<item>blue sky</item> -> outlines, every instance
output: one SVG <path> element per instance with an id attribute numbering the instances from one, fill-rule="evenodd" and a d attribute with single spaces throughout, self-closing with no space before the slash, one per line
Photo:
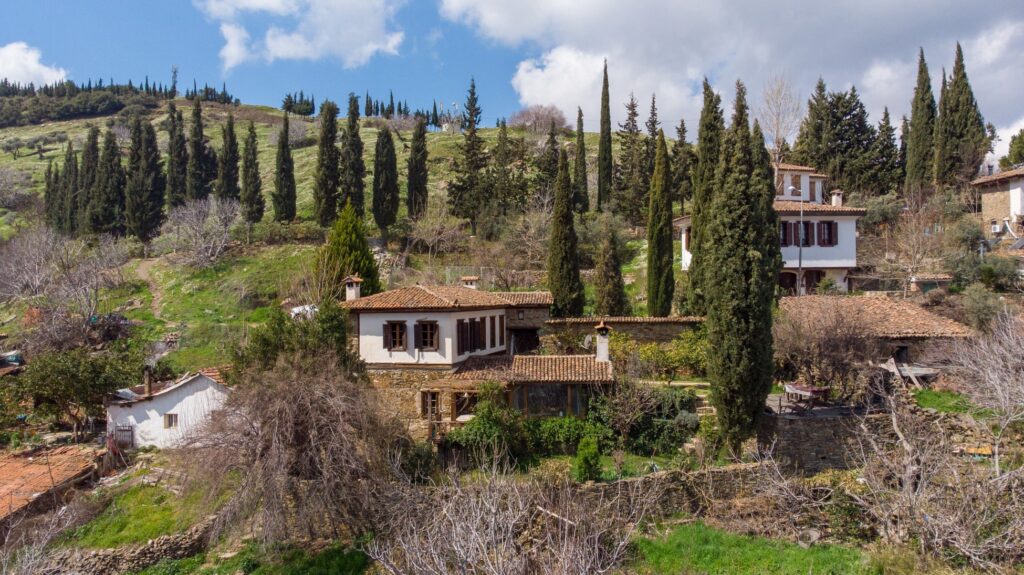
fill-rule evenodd
<path id="1" fill-rule="evenodd" d="M 987 0 L 982 11 L 977 3 L 958 0 L 859 0 L 855 3 L 796 0 L 629 0 L 74 0 L 8 1 L 0 28 L 0 75 L 23 81 L 60 78 L 168 79 L 171 65 L 178 65 L 181 83 L 224 83 L 245 102 L 277 105 L 286 91 L 300 90 L 340 101 L 350 91 L 385 98 L 389 88 L 415 108 L 433 100 L 462 101 L 470 76 L 476 77 L 487 125 L 529 103 L 556 105 L 572 120 L 577 104 L 583 108 L 588 129 L 596 129 L 602 61 L 609 59 L 614 121 L 623 118 L 622 105 L 633 91 L 645 113 L 652 93 L 657 95 L 661 120 L 670 129 L 683 117 L 693 129 L 700 107 L 700 81 L 707 75 L 728 105 L 736 78 L 744 80 L 756 113 L 763 88 L 774 78 L 784 78 L 802 103 L 821 75 L 832 89 L 856 85 L 875 122 L 887 106 L 896 121 L 910 109 L 918 47 L 924 47 L 937 93 L 942 69 L 950 70 L 956 41 L 964 45 L 969 75 L 986 119 L 998 127 L 1004 149 L 1010 134 L 1024 128 L 1024 105 L 1019 95 L 1019 78 L 1024 77 L 1024 1 Z"/>

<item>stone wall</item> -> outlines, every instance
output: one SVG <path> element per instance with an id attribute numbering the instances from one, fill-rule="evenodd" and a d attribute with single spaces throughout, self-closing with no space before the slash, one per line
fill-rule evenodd
<path id="1" fill-rule="evenodd" d="M 111 549 L 72 549 L 59 551 L 49 558 L 46 566 L 37 572 L 46 575 L 115 575 L 140 571 L 164 559 L 178 559 L 193 556 L 207 548 L 211 527 L 217 517 L 210 516 L 183 533 L 162 536 L 141 545 L 128 546 Z"/>
<path id="2" fill-rule="evenodd" d="M 439 389 L 449 386 L 446 382 L 452 375 L 452 370 L 448 368 L 404 368 L 402 369 L 369 369 L 368 373 L 373 388 L 377 394 L 386 414 L 394 416 L 407 425 L 410 435 L 417 440 L 428 439 L 430 430 L 428 420 L 421 415 L 421 391 L 426 390 Z M 451 393 L 439 393 L 439 410 L 441 414 L 449 414 L 451 410 Z"/>
<path id="3" fill-rule="evenodd" d="M 986 236 L 991 236 L 990 225 L 991 221 L 994 220 L 1001 225 L 1003 220 L 1010 217 L 1010 196 L 1007 183 L 1005 186 L 998 188 L 1000 191 L 987 191 L 981 195 L 981 215 L 983 228 Z"/>
<path id="4" fill-rule="evenodd" d="M 521 308 L 511 308 L 507 310 L 506 317 L 507 315 L 506 324 L 507 329 L 539 329 L 544 327 L 546 321 L 550 320 L 550 311 L 548 307 L 538 308 L 523 307 Z M 519 319 L 519 312 L 523 312 L 523 319 Z"/>
<path id="5" fill-rule="evenodd" d="M 651 322 L 648 318 L 637 318 L 637 321 L 616 321 L 612 319 L 604 318 L 605 323 L 610 326 L 613 334 L 623 334 L 638 342 L 644 343 L 653 342 L 660 343 L 669 342 L 685 332 L 699 327 L 701 320 L 687 317 L 678 318 L 658 318 Z M 584 321 L 576 320 L 553 320 L 546 323 L 541 337 L 547 341 L 567 341 L 575 339 L 581 339 L 587 335 L 593 335 L 597 324 L 602 318 L 588 318 Z"/>
<path id="6" fill-rule="evenodd" d="M 810 475 L 829 469 L 847 469 L 857 465 L 856 456 L 859 445 L 857 437 L 862 415 L 845 408 L 814 409 L 800 414 L 764 414 L 758 433 L 758 444 L 761 451 L 770 452 L 780 467 L 789 471 Z M 870 415 L 868 421 L 878 420 L 879 415 Z"/>

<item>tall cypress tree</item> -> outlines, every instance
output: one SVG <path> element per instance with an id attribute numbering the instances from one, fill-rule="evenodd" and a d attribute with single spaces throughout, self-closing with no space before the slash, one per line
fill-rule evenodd
<path id="1" fill-rule="evenodd" d="M 589 209 L 588 180 L 587 164 L 585 138 L 582 109 L 578 107 L 577 123 L 576 128 L 576 143 L 573 182 L 573 204 L 574 210 L 578 213 L 586 213 Z"/>
<path id="2" fill-rule="evenodd" d="M 271 197 L 274 210 L 274 221 L 285 222 L 294 220 L 296 215 L 296 186 L 294 172 L 294 164 L 291 151 L 289 137 L 289 117 L 286 112 L 278 139 L 275 172 L 275 187 Z"/>
<path id="3" fill-rule="evenodd" d="M 758 126 L 753 132 L 749 129 L 744 86 L 738 82 L 732 123 L 723 140 L 721 161 L 716 174 L 715 189 L 710 210 L 713 215 L 706 229 L 706 287 L 714 286 L 706 294 L 708 343 L 715 352 L 708 357 L 708 373 L 711 384 L 711 401 L 716 410 L 720 433 L 736 455 L 741 442 L 754 433 L 772 383 L 772 311 L 776 279 L 781 263 L 778 240 L 778 218 L 770 202 L 775 193 L 771 178 L 771 162 Z"/>
<path id="4" fill-rule="evenodd" d="M 55 230 L 59 230 L 59 212 L 61 203 L 59 185 L 59 173 L 56 174 L 52 159 L 48 162 L 46 171 L 44 175 L 44 211 L 46 224 Z"/>
<path id="5" fill-rule="evenodd" d="M 575 231 L 572 207 L 572 193 L 568 165 L 567 155 L 564 149 L 559 154 L 558 178 L 556 182 L 553 214 L 547 266 L 548 286 L 554 301 L 551 311 L 553 317 L 571 317 L 581 315 L 585 304 L 585 294 L 579 271 L 578 239 Z"/>
<path id="6" fill-rule="evenodd" d="M 669 155 L 663 132 L 659 129 L 656 135 L 655 167 L 653 172 L 649 197 L 647 235 L 648 248 L 647 253 L 647 287 L 648 315 L 656 317 L 667 317 L 671 311 L 675 281 L 673 267 L 672 188 L 672 178 Z"/>
<path id="7" fill-rule="evenodd" d="M 692 147 L 687 141 L 687 131 L 685 120 L 681 118 L 676 130 L 676 139 L 673 144 L 671 158 L 673 182 L 672 186 L 674 199 L 680 201 L 681 213 L 685 211 L 684 204 L 691 198 L 691 177 L 693 158 L 694 153 Z"/>
<path id="8" fill-rule="evenodd" d="M 165 184 L 162 171 L 155 128 L 148 122 L 142 122 L 141 117 L 135 116 L 132 121 L 132 138 L 128 178 L 125 193 L 125 219 L 127 232 L 146 244 L 159 233 L 163 213 Z"/>
<path id="9" fill-rule="evenodd" d="M 329 100 L 325 100 L 320 106 L 320 130 L 318 144 L 317 162 L 315 171 L 313 192 L 314 200 L 314 212 L 319 225 L 326 227 L 330 226 L 337 214 L 337 202 L 339 183 L 339 152 L 335 142 L 337 138 L 337 122 L 338 108 L 336 104 Z"/>
<path id="10" fill-rule="evenodd" d="M 326 242 L 317 255 L 316 266 L 318 273 L 331 285 L 340 285 L 346 276 L 356 274 L 362 279 L 361 295 L 371 295 L 381 290 L 378 266 L 368 243 L 362 219 L 358 218 L 350 204 L 346 204 L 331 228 Z"/>
<path id="11" fill-rule="evenodd" d="M 177 108 L 172 100 L 168 105 L 168 148 L 166 169 L 167 173 L 165 194 L 169 209 L 184 204 L 186 196 L 187 171 L 189 162 L 188 153 L 188 146 L 185 135 L 182 113 Z"/>
<path id="12" fill-rule="evenodd" d="M 527 199 L 527 185 L 522 165 L 517 161 L 508 137 L 506 121 L 502 120 L 499 124 L 497 140 L 492 157 L 492 161 L 487 178 L 491 186 L 491 214 L 503 216 L 510 209 L 521 209 L 525 206 Z"/>
<path id="13" fill-rule="evenodd" d="M 463 141 L 460 147 L 460 155 L 455 164 L 455 176 L 450 186 L 448 198 L 449 208 L 452 214 L 469 220 L 472 232 L 476 234 L 479 215 L 482 207 L 487 184 L 485 174 L 487 159 L 483 140 L 478 133 L 481 112 L 475 86 L 475 80 L 471 80 L 464 109 L 463 126 L 464 124 Z"/>
<path id="14" fill-rule="evenodd" d="M 904 176 L 904 184 L 906 180 L 907 159 L 907 147 L 910 130 L 908 117 L 904 115 L 901 122 L 901 128 L 899 148 L 898 152 L 899 156 L 899 163 Z"/>
<path id="15" fill-rule="evenodd" d="M 899 159 L 899 151 L 896 144 L 894 128 L 891 124 L 888 109 L 885 108 L 878 128 L 878 132 L 871 147 L 869 154 L 870 165 L 867 184 L 863 189 L 869 193 L 880 194 L 886 194 L 896 190 L 904 181 Z"/>
<path id="16" fill-rule="evenodd" d="M 971 180 L 976 174 L 991 146 L 990 138 L 967 76 L 962 48 L 957 42 L 954 66 L 940 109 L 940 120 L 937 124 L 935 143 L 935 182 L 939 185 L 950 185 L 963 184 Z"/>
<path id="17" fill-rule="evenodd" d="M 250 121 L 244 145 L 242 159 L 242 186 L 240 198 L 240 205 L 243 218 L 247 225 L 248 231 L 247 235 L 251 238 L 251 230 L 254 224 L 262 220 L 265 209 L 265 201 L 261 191 L 261 179 L 259 170 L 257 134 L 253 122 Z"/>
<path id="18" fill-rule="evenodd" d="M 188 158 L 186 170 L 186 199 L 191 200 L 203 199 L 209 195 L 211 176 L 210 161 L 213 157 L 206 144 L 203 128 L 201 101 L 197 95 L 193 101 L 190 131 L 188 141 Z"/>
<path id="19" fill-rule="evenodd" d="M 387 228 L 395 223 L 399 205 L 399 190 L 396 155 L 390 130 L 385 127 L 379 132 L 375 151 L 373 181 L 373 187 L 372 210 L 374 219 L 380 231 L 383 242 L 387 244 Z"/>
<path id="20" fill-rule="evenodd" d="M 370 96 L 368 90 L 365 95 L 364 106 L 364 117 L 371 117 L 373 114 L 373 103 Z"/>
<path id="21" fill-rule="evenodd" d="M 365 217 L 364 182 L 366 169 L 363 157 L 363 145 L 360 134 L 359 111 L 359 103 L 357 97 L 351 93 L 349 95 L 346 125 L 343 135 L 343 143 L 340 156 L 340 199 L 341 203 L 350 202 L 360 218 Z"/>
<path id="22" fill-rule="evenodd" d="M 428 168 L 427 164 L 428 156 L 426 137 L 426 119 L 418 118 L 413 133 L 407 165 L 407 211 L 410 218 L 417 219 L 426 211 L 428 195 Z"/>
<path id="23" fill-rule="evenodd" d="M 655 94 L 652 94 L 648 118 L 645 124 L 647 132 L 644 142 L 645 182 L 649 189 L 654 170 L 657 150 L 657 138 L 660 127 Z"/>
<path id="24" fill-rule="evenodd" d="M 638 104 L 632 93 L 626 105 L 627 114 L 625 122 L 621 124 L 618 132 L 621 153 L 620 162 L 615 173 L 614 202 L 614 212 L 623 216 L 631 225 L 640 226 L 645 222 L 648 190 L 647 186 L 645 141 L 638 122 Z"/>
<path id="25" fill-rule="evenodd" d="M 813 94 L 809 99 L 807 105 L 807 112 L 800 126 L 794 146 L 795 155 L 798 161 L 821 170 L 827 169 L 828 159 L 826 140 L 828 136 L 827 132 L 831 124 L 829 95 L 824 80 L 819 78 Z"/>
<path id="26" fill-rule="evenodd" d="M 217 183 L 215 189 L 217 196 L 221 199 L 231 199 L 238 200 L 240 196 L 239 183 L 239 150 L 237 138 L 235 131 L 233 113 L 229 112 L 227 120 L 222 132 L 222 147 L 219 155 Z"/>
<path id="27" fill-rule="evenodd" d="M 541 187 L 544 193 L 549 194 L 553 198 L 554 188 L 558 175 L 558 166 L 560 150 L 557 134 L 553 119 L 550 123 L 548 134 L 544 146 L 537 159 L 537 169 Z"/>
<path id="28" fill-rule="evenodd" d="M 930 76 L 922 47 L 919 54 L 917 81 L 911 106 L 911 113 L 908 129 L 902 136 L 906 144 L 906 157 L 904 186 L 909 190 L 919 189 L 932 183 L 934 175 L 933 165 L 934 157 L 934 131 L 937 113 L 935 101 L 932 90 Z"/>
<path id="29" fill-rule="evenodd" d="M 92 202 L 92 196 L 97 175 L 99 160 L 99 141 L 100 129 L 95 126 L 91 126 L 88 131 L 83 149 L 79 169 L 78 194 L 76 210 L 78 221 L 76 225 L 80 232 L 85 233 L 91 232 L 91 221 L 89 217 L 89 207 Z"/>
<path id="30" fill-rule="evenodd" d="M 598 151 L 598 174 L 597 211 L 601 212 L 609 204 L 613 183 L 613 164 L 609 88 L 607 63 L 605 59 L 603 75 L 600 114 L 600 129 Z"/>
<path id="31" fill-rule="evenodd" d="M 624 316 L 629 315 L 630 311 L 629 301 L 625 291 L 625 286 L 621 271 L 622 263 L 620 257 L 620 249 L 618 236 L 613 226 L 609 225 L 605 234 L 599 250 L 595 272 L 595 314 L 601 316 Z"/>
<path id="32" fill-rule="evenodd" d="M 126 177 L 121 162 L 121 155 L 116 136 L 112 130 L 108 130 L 105 135 L 96 179 L 89 212 L 90 229 L 96 233 L 123 234 L 125 226 L 124 218 Z"/>
<path id="33" fill-rule="evenodd" d="M 78 181 L 78 162 L 73 143 L 69 141 L 66 149 L 63 169 L 60 182 L 60 206 L 58 224 L 58 230 L 69 236 L 77 233 L 79 196 Z"/>
<path id="34" fill-rule="evenodd" d="M 715 93 L 706 78 L 703 85 L 703 105 L 698 130 L 696 163 L 693 170 L 690 243 L 689 250 L 692 255 L 688 273 L 689 286 L 687 292 L 689 312 L 695 315 L 703 315 L 706 311 L 704 285 L 704 235 L 706 226 L 714 214 L 710 211 L 715 189 L 715 175 L 719 160 L 720 147 L 725 128 L 720 96 Z"/>

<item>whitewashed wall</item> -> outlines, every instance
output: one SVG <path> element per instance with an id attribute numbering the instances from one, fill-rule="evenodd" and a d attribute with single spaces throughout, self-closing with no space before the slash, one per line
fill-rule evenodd
<path id="1" fill-rule="evenodd" d="M 195 431 L 207 418 L 209 414 L 222 406 L 227 396 L 227 389 L 206 376 L 200 375 L 172 389 L 146 399 L 142 399 L 128 405 L 113 404 L 107 407 L 108 433 L 113 434 L 117 425 L 129 425 L 133 426 L 134 442 L 136 447 L 151 446 L 161 448 L 171 448 L 179 446 L 184 438 Z M 165 414 L 178 414 L 178 428 L 164 429 L 164 418 Z"/>
<path id="2" fill-rule="evenodd" d="M 506 334 L 505 345 L 500 344 L 501 338 L 497 337 L 496 345 L 490 347 L 489 326 L 491 317 L 495 317 L 495 329 L 500 330 L 500 322 L 497 318 L 505 316 L 505 309 L 486 310 L 459 312 L 404 312 L 370 313 L 363 312 L 359 314 L 359 355 L 367 364 L 401 364 L 450 365 L 475 355 L 489 355 L 505 350 L 508 342 Z M 457 319 L 487 317 L 488 348 L 460 355 L 456 353 L 456 331 Z M 417 321 L 438 321 L 441 339 L 438 351 L 423 351 L 415 349 L 414 328 Z M 404 351 L 392 351 L 385 349 L 383 340 L 384 326 L 389 321 L 402 321 L 406 323 L 408 345 Z"/>

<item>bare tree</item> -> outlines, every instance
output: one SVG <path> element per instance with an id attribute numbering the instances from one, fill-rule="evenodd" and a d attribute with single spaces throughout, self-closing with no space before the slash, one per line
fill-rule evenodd
<path id="1" fill-rule="evenodd" d="M 900 214 L 895 226 L 886 226 L 879 236 L 863 243 L 864 266 L 880 278 L 898 279 L 904 287 L 904 296 L 908 295 L 911 278 L 915 275 L 941 266 L 943 251 L 943 232 L 945 221 L 942 197 L 923 191 L 908 190 L 906 194 L 906 207 Z"/>
<path id="2" fill-rule="evenodd" d="M 232 199 L 220 199 L 212 196 L 205 199 L 193 200 L 172 210 L 164 226 L 164 236 L 178 255 L 189 265 L 200 268 L 212 265 L 222 256 L 228 247 L 231 237 L 230 233 L 238 218 L 239 212 L 239 203 Z"/>
<path id="3" fill-rule="evenodd" d="M 519 110 L 510 117 L 508 122 L 509 126 L 523 128 L 528 130 L 534 133 L 545 132 L 550 128 L 552 121 L 557 129 L 561 129 L 569 127 L 565 116 L 561 110 L 554 106 L 550 105 L 533 105 Z"/>
<path id="4" fill-rule="evenodd" d="M 769 143 L 773 164 L 777 167 L 782 161 L 782 144 L 789 141 L 799 127 L 802 115 L 802 105 L 788 78 L 781 73 L 770 77 L 766 80 L 762 95 L 762 101 L 757 114 L 758 119 Z"/>
<path id="5" fill-rule="evenodd" d="M 0 300 L 9 301 L 19 299 L 32 299 L 42 295 L 53 279 L 53 258 L 62 240 L 58 234 L 50 228 L 41 226 L 22 231 L 4 244 L 0 245 Z"/>
<path id="6" fill-rule="evenodd" d="M 445 202 L 429 202 L 426 212 L 419 218 L 413 222 L 409 237 L 409 248 L 426 249 L 428 265 L 436 255 L 451 253 L 464 248 L 468 240 L 463 220 L 453 216 L 448 212 Z"/>
<path id="7" fill-rule="evenodd" d="M 14 211 L 22 209 L 37 197 L 31 190 L 31 178 L 28 172 L 3 166 L 0 170 L 0 208 Z"/>

